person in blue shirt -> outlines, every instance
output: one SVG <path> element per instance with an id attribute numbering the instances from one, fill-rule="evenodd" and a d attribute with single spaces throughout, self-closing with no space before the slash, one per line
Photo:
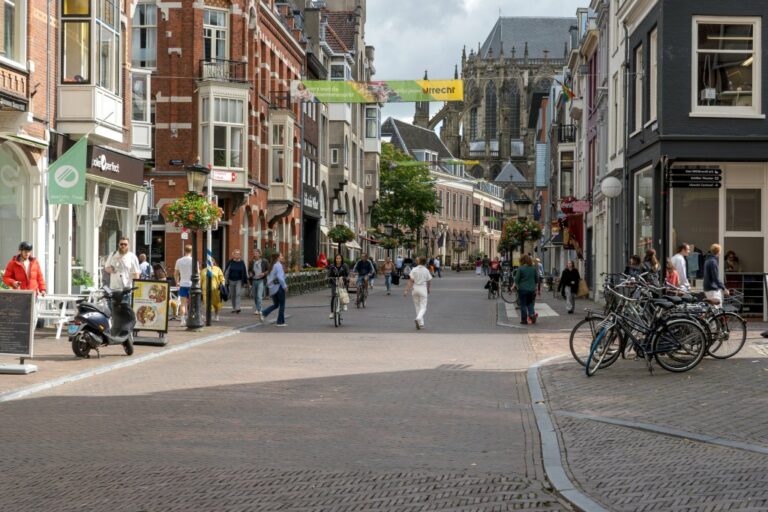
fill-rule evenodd
<path id="1" fill-rule="evenodd" d="M 711 303 L 718 305 L 722 305 L 724 297 L 730 294 L 724 283 L 720 280 L 719 273 L 719 256 L 721 249 L 720 244 L 712 244 L 710 248 L 710 254 L 705 261 L 704 267 L 703 286 L 706 297 Z"/>
<path id="2" fill-rule="evenodd" d="M 357 281 L 356 279 L 357 286 L 361 286 L 363 284 L 363 280 L 367 277 L 371 278 L 375 271 L 374 267 L 372 263 L 368 258 L 368 254 L 363 253 L 360 260 L 356 263 L 353 269 L 353 273 L 357 274 Z"/>
<path id="3" fill-rule="evenodd" d="M 271 259 L 271 267 L 267 279 L 267 284 L 273 304 L 261 312 L 261 321 L 264 322 L 269 314 L 276 309 L 279 309 L 276 327 L 286 327 L 284 312 L 286 300 L 286 295 L 288 288 L 283 267 L 284 258 L 281 253 L 274 253 Z"/>

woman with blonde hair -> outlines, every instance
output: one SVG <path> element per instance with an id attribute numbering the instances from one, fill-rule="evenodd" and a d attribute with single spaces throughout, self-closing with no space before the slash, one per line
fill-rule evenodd
<path id="1" fill-rule="evenodd" d="M 220 292 L 220 287 L 225 281 L 224 273 L 217 263 L 215 259 L 211 258 L 212 265 L 210 269 L 211 275 L 211 304 L 214 315 L 213 321 L 220 321 L 219 315 L 223 305 L 222 302 Z M 201 286 L 203 293 L 203 304 L 206 304 L 207 294 L 208 269 L 204 269 L 201 273 Z"/>

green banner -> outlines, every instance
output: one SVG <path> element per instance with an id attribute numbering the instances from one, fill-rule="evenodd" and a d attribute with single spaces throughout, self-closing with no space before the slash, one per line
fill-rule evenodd
<path id="1" fill-rule="evenodd" d="M 48 168 L 48 198 L 50 204 L 66 204 L 83 205 L 85 200 L 87 137 L 83 137 Z"/>
<path id="2" fill-rule="evenodd" d="M 291 82 L 291 101 L 331 103 L 378 103 L 463 101 L 463 80 L 421 80 L 361 82 L 351 81 L 322 81 L 296 80 Z"/>
<path id="3" fill-rule="evenodd" d="M 9 205 L 16 204 L 18 189 L 21 184 L 21 171 L 17 163 L 7 149 L 0 145 L 0 205 Z"/>

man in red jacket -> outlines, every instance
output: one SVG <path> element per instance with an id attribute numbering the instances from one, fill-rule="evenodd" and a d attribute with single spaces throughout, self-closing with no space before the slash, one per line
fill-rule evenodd
<path id="1" fill-rule="evenodd" d="M 19 246 L 19 254 L 11 258 L 6 267 L 3 277 L 3 282 L 12 289 L 19 290 L 33 290 L 41 295 L 45 295 L 46 291 L 45 283 L 42 272 L 37 259 L 31 256 L 32 246 L 29 242 L 22 242 Z"/>

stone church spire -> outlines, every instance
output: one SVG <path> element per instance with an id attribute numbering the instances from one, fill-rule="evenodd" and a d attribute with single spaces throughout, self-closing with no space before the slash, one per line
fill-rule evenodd
<path id="1" fill-rule="evenodd" d="M 415 114 L 413 122 L 414 125 L 426 128 L 428 127 L 430 116 L 430 102 L 417 102 L 415 108 Z M 424 80 L 428 80 L 428 74 L 425 69 Z"/>

